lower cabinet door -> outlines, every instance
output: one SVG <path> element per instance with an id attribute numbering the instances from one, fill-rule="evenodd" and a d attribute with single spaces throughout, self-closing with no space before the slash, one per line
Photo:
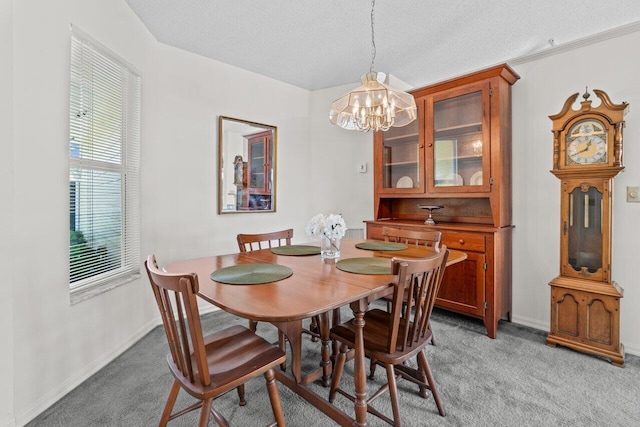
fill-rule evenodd
<path id="1" fill-rule="evenodd" d="M 484 267 L 485 261 L 485 255 L 479 253 L 467 252 L 467 260 L 447 267 L 443 279 L 436 302 L 436 306 L 458 312 L 476 316 L 483 317 L 485 310 L 485 271 Z"/>

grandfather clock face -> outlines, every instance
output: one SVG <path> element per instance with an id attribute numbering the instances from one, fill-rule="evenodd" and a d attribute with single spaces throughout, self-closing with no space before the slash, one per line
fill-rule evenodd
<path id="1" fill-rule="evenodd" d="M 579 121 L 572 125 L 566 135 L 566 153 L 565 164 L 568 166 L 574 165 L 597 164 L 608 164 L 608 135 L 605 125 L 600 121 L 596 119 L 588 118 Z"/>

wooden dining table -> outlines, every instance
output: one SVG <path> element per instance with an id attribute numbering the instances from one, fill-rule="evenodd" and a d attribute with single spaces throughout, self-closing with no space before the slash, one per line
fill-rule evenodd
<path id="1" fill-rule="evenodd" d="M 320 255 L 296 256 L 274 254 L 270 249 L 200 258 L 174 262 L 164 267 L 168 273 L 197 273 L 199 280 L 199 296 L 227 312 L 246 319 L 272 323 L 286 335 L 290 346 L 290 370 L 276 371 L 277 379 L 342 426 L 367 426 L 366 372 L 362 330 L 364 326 L 364 314 L 370 302 L 392 293 L 393 274 L 360 274 L 344 271 L 336 267 L 337 261 L 346 259 L 375 257 L 389 259 L 389 266 L 391 258 L 427 258 L 436 254 L 433 248 L 409 245 L 404 250 L 371 250 L 359 249 L 355 245 L 366 241 L 355 239 L 343 239 L 341 243 L 341 257 L 337 260 L 322 259 Z M 355 390 L 354 415 L 350 415 L 328 402 L 327 396 L 320 396 L 309 387 L 310 383 L 320 379 L 325 387 L 329 384 L 332 366 L 330 357 L 332 353 L 329 337 L 329 316 L 333 313 L 333 322 L 338 321 L 337 314 L 340 308 L 349 305 L 358 327 L 354 352 L 354 380 Z M 212 273 L 226 267 L 257 263 L 274 264 L 291 268 L 293 273 L 285 279 L 259 284 L 235 284 L 221 283 L 210 279 Z M 314 316 L 320 317 L 321 357 L 317 369 L 302 373 L 302 321 Z M 466 259 L 466 253 L 450 249 L 447 266 Z"/>

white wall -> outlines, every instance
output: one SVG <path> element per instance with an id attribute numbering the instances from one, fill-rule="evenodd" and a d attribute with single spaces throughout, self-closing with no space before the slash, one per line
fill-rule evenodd
<path id="1" fill-rule="evenodd" d="M 513 66 L 522 78 L 513 87 L 513 221 L 516 227 L 514 232 L 513 275 L 513 321 L 549 331 L 550 291 L 548 282 L 559 274 L 560 200 L 560 182 L 551 172 L 553 146 L 550 115 L 557 114 L 569 96 L 577 92 L 583 95 L 585 88 L 605 90 L 614 103 L 628 102 L 630 106 L 624 133 L 624 158 L 625 170 L 615 179 L 614 196 L 614 224 L 612 277 L 626 290 L 621 301 L 621 339 L 628 353 L 640 355 L 640 310 L 640 286 L 637 261 L 640 250 L 640 203 L 626 203 L 626 186 L 640 186 L 640 113 L 640 59 L 634 54 L 640 46 L 640 31 L 629 34 Z M 592 92 L 591 100 L 594 106 L 599 102 Z"/>
<path id="2" fill-rule="evenodd" d="M 13 87 L 15 96 L 13 104 L 13 230 L 11 262 L 15 271 L 13 286 L 14 337 L 12 371 L 18 373 L 13 390 L 13 415 L 18 426 L 28 421 L 146 333 L 156 323 L 144 281 L 140 280 L 76 305 L 70 306 L 68 279 L 68 195 L 68 136 L 70 24 L 86 30 L 95 38 L 142 71 L 149 69 L 150 48 L 154 42 L 124 1 L 66 1 L 22 0 L 13 2 Z"/>
<path id="3" fill-rule="evenodd" d="M 3 236 L 10 236 L 11 255 L 0 259 L 15 268 L 16 278 L 0 288 L 2 305 L 3 342 L 14 342 L 9 351 L 0 352 L 0 375 L 11 384 L 0 392 L 10 394 L 0 400 L 0 425 L 23 425 L 120 353 L 157 324 L 157 314 L 145 275 L 136 281 L 73 306 L 69 303 L 67 210 L 68 206 L 68 119 L 70 23 L 79 28 L 134 66 L 142 75 L 142 257 L 154 251 L 162 264 L 177 259 L 238 250 L 234 237 L 238 231 L 257 232 L 294 226 L 296 239 L 302 238 L 308 214 L 299 208 L 310 203 L 309 95 L 308 91 L 157 43 L 123 0 L 68 0 L 53 2 L 42 0 L 1 0 L 2 22 L 11 22 L 13 27 L 2 25 L 0 88 L 12 88 L 21 97 L 12 102 L 3 96 L 0 103 L 2 141 L 9 141 L 9 148 L 3 151 L 1 197 L 14 203 L 1 223 Z M 217 115 L 227 115 L 278 126 L 278 212 L 222 216 L 216 215 Z M 14 14 L 13 21 L 4 18 L 12 6 Z M 12 372 L 20 372 L 19 381 L 12 381 Z M 9 250 L 3 242 L 2 255 Z M 8 324 L 9 336 L 4 336 Z"/>
<path id="4" fill-rule="evenodd" d="M 312 178 L 313 198 L 312 209 L 309 213 L 309 218 L 316 213 L 342 213 L 348 228 L 364 228 L 363 220 L 373 218 L 373 134 L 345 130 L 329 122 L 329 110 L 332 102 L 360 84 L 355 75 L 353 84 L 315 91 L 312 93 L 309 114 L 310 132 L 312 140 L 311 148 L 312 168 L 307 172 Z M 367 173 L 359 173 L 357 167 L 358 162 L 367 162 Z"/>
<path id="5" fill-rule="evenodd" d="M 143 252 L 155 251 L 162 263 L 182 258 L 237 251 L 236 234 L 241 231 L 247 233 L 272 231 L 293 227 L 295 240 L 303 239 L 305 222 L 304 211 L 312 200 L 309 171 L 310 141 L 307 122 L 308 116 L 309 92 L 295 87 L 173 48 L 159 45 L 155 65 L 159 72 L 149 76 L 144 83 L 143 108 L 146 112 L 143 125 L 143 201 L 144 232 L 148 237 Z M 219 114 L 278 126 L 277 166 L 277 204 L 275 213 L 217 214 L 217 125 Z"/>
<path id="6" fill-rule="evenodd" d="M 14 271 L 10 255 L 13 239 L 12 233 L 13 211 L 12 187 L 13 181 L 13 81 L 12 62 L 13 50 L 12 21 L 12 0 L 0 0 L 0 59 L 0 116 L 0 183 L 0 198 L 2 205 L 0 212 L 0 269 L 4 274 L 4 279 L 0 281 L 0 340 L 3 344 L 4 351 L 0 351 L 0 378 L 2 378 L 2 387 L 0 387 L 0 426 L 9 426 L 13 424 L 13 386 L 14 380 L 13 351 L 7 351 L 5 343 L 12 343 L 14 339 L 13 314 L 13 277 Z"/>
<path id="7" fill-rule="evenodd" d="M 313 210 L 309 213 L 342 213 L 349 229 L 365 228 L 364 220 L 373 219 L 373 133 L 367 133 L 345 130 L 332 124 L 329 120 L 329 111 L 332 102 L 360 85 L 359 76 L 354 76 L 354 83 L 312 92 L 309 114 L 311 140 L 312 166 Z M 410 90 L 409 85 L 393 76 L 389 76 L 391 87 L 401 90 Z M 366 172 L 361 174 L 358 170 L 358 163 L 366 163 Z"/>

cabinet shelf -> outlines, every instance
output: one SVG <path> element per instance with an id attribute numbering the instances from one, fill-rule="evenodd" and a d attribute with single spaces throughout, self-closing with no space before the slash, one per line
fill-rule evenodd
<path id="1" fill-rule="evenodd" d="M 434 129 L 434 135 L 436 139 L 444 138 L 448 138 L 454 136 L 461 136 L 465 135 L 481 133 L 482 131 L 482 123 L 469 123 L 471 124 L 466 124 L 436 129 Z"/>
<path id="2" fill-rule="evenodd" d="M 416 161 L 403 161 L 401 162 L 395 162 L 385 163 L 384 162 L 383 167 L 402 166 L 417 166 L 419 163 Z"/>
<path id="3" fill-rule="evenodd" d="M 385 140 L 386 143 L 390 142 L 401 143 L 417 143 L 419 137 L 418 133 L 410 133 L 412 134 L 408 134 L 393 136 L 386 137 Z"/>
<path id="4" fill-rule="evenodd" d="M 439 157 L 438 160 L 441 161 L 456 160 L 460 161 L 461 160 L 468 161 L 475 160 L 481 162 L 482 162 L 483 158 L 482 155 L 460 155 L 462 156 L 448 157 Z"/>

